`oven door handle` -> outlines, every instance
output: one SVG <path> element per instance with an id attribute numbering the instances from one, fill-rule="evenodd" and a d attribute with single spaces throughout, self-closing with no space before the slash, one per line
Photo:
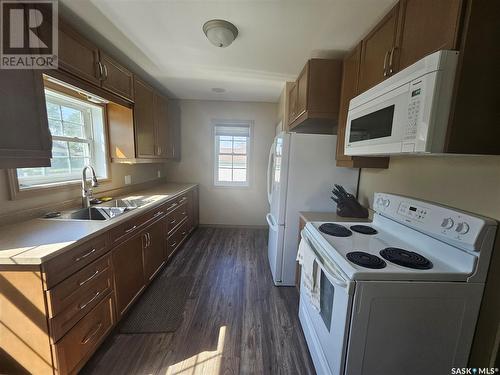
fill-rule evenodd
<path id="1" fill-rule="evenodd" d="M 317 260 L 321 265 L 324 270 L 332 280 L 334 284 L 342 288 L 348 288 L 348 283 L 330 263 L 331 263 L 322 256 L 313 244 L 310 238 L 306 234 L 303 229 L 301 232 L 301 237 L 304 239 L 315 255 Z"/>

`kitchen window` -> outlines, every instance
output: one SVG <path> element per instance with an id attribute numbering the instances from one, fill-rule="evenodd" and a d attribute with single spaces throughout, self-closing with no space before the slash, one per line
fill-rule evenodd
<path id="1" fill-rule="evenodd" d="M 46 187 L 63 184 L 81 179 L 81 173 L 84 166 L 89 165 L 93 166 L 99 179 L 105 179 L 108 175 L 104 123 L 104 106 L 86 101 L 46 88 L 45 93 L 49 128 L 53 139 L 51 167 L 23 168 L 17 169 L 17 178 L 19 190 L 41 187 Z"/>
<path id="2" fill-rule="evenodd" d="M 235 121 L 233 122 L 217 122 L 214 127 L 215 145 L 214 182 L 215 186 L 232 186 L 249 187 L 249 171 L 251 135 L 251 121 Z"/>

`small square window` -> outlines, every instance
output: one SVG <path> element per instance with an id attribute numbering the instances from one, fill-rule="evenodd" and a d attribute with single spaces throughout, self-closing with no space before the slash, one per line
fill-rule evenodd
<path id="1" fill-rule="evenodd" d="M 247 121 L 238 121 L 234 122 L 228 122 L 216 123 L 214 128 L 215 146 L 214 184 L 217 186 L 249 186 L 249 153 L 251 137 L 251 122 Z"/>

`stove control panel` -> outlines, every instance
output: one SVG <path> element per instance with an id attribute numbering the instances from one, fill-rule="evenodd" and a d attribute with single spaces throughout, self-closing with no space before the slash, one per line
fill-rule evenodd
<path id="1" fill-rule="evenodd" d="M 471 251 L 479 251 L 482 244 L 487 227 L 492 226 L 496 226 L 496 222 L 491 219 L 478 216 L 437 204 L 397 195 L 382 193 L 375 193 L 374 200 L 374 209 L 377 213 L 402 223 L 405 225 L 459 247 Z"/>

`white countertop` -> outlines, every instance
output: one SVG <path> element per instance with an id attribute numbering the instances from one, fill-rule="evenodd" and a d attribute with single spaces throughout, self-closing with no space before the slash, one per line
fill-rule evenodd
<path id="1" fill-rule="evenodd" d="M 39 218 L 0 227 L 0 265 L 38 265 L 57 255 L 74 247 L 126 221 L 147 211 L 156 205 L 183 193 L 197 185 L 195 184 L 188 184 L 166 183 L 144 190 L 137 191 L 117 198 L 146 196 L 151 198 L 152 203 L 135 209 L 110 220 L 100 221 L 81 220 L 47 219 Z"/>

